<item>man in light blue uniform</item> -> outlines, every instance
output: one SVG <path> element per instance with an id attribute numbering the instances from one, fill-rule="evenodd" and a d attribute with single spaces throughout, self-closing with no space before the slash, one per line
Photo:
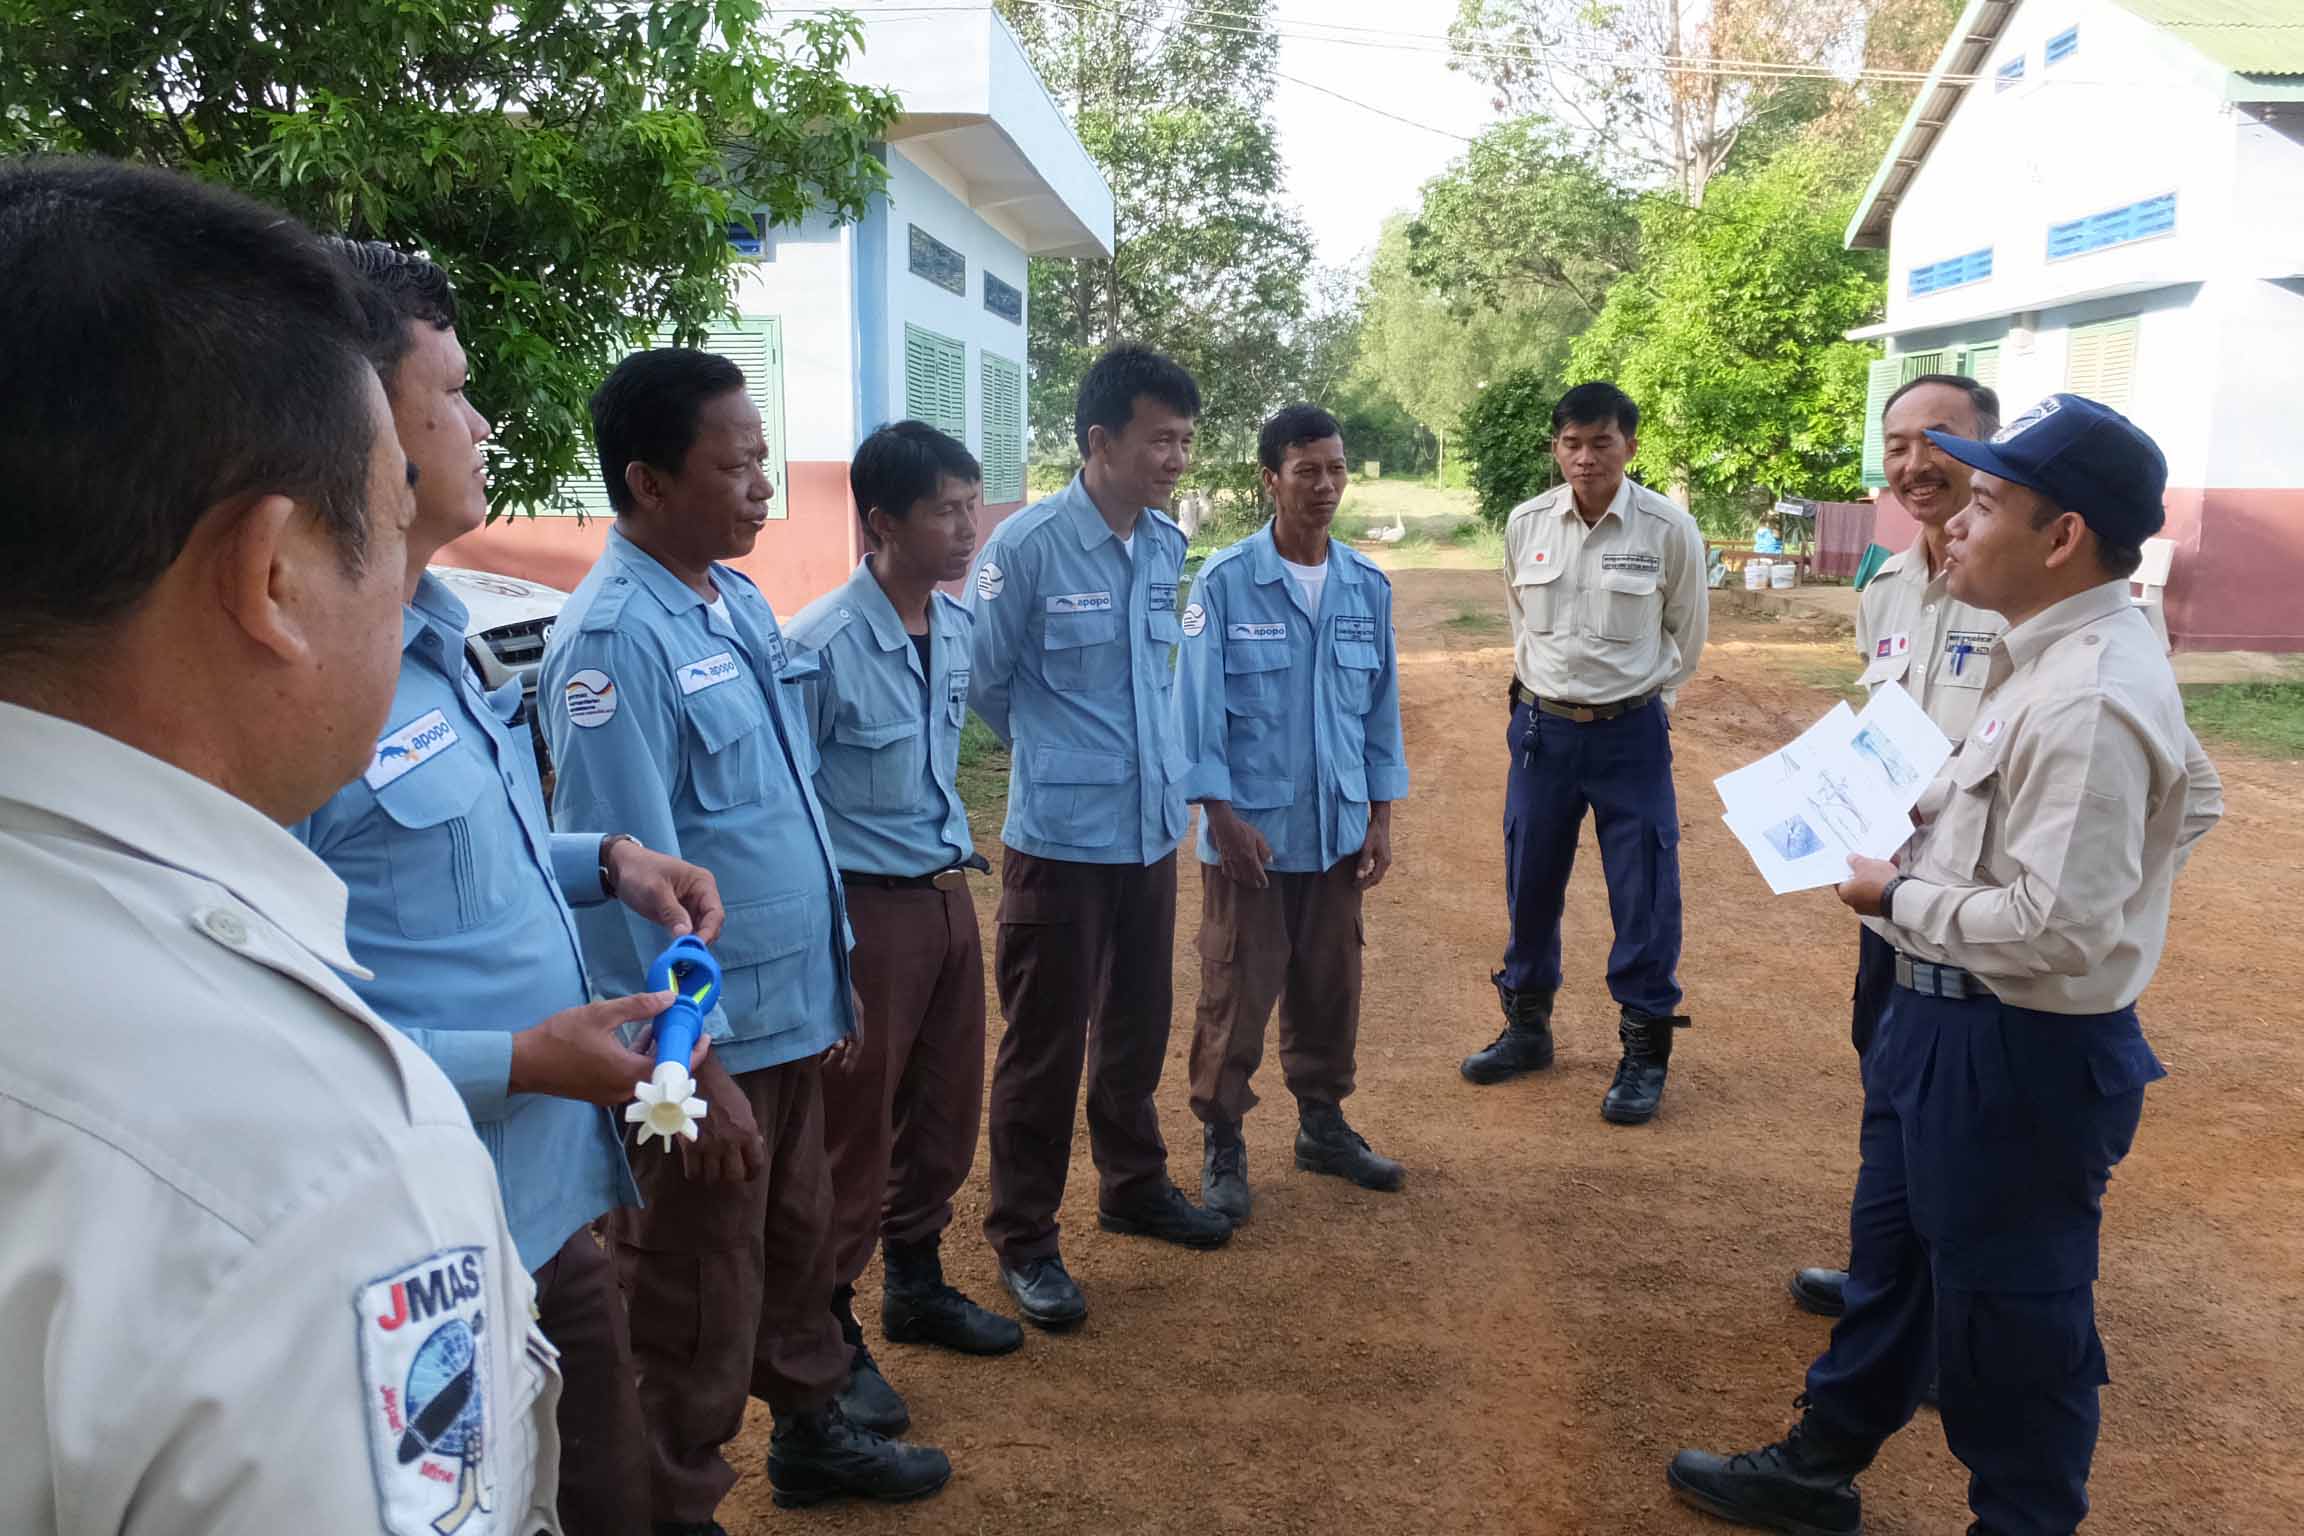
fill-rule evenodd
<path id="1" fill-rule="evenodd" d="M 617 1236 L 652 1447 L 652 1517 L 660 1532 L 713 1533 L 716 1507 L 736 1479 L 721 1449 L 740 1430 L 747 1394 L 763 1397 L 776 1415 L 768 1472 L 779 1505 L 806 1504 L 843 1493 L 902 1500 L 935 1492 L 951 1473 L 942 1452 L 900 1444 L 850 1420 L 837 1402 L 850 1362 L 832 1313 L 831 1185 L 826 1161 L 821 1061 L 853 1032 L 846 919 L 828 833 L 809 783 L 814 761 L 801 699 L 784 681 L 787 642 L 757 585 L 721 562 L 751 551 L 772 497 L 761 418 L 734 363 L 684 348 L 628 356 L 591 401 L 598 458 L 617 518 L 604 554 L 573 595 L 548 645 L 538 703 L 556 763 L 555 823 L 569 830 L 623 829 L 714 869 L 723 883 L 722 1000 L 705 1022 L 714 1046 L 697 1079 L 708 1110 L 696 1142 L 635 1148 L 632 1164 L 647 1206 L 619 1219 Z M 670 936 L 647 920 L 594 909 L 580 919 L 593 980 L 605 990 L 633 986 Z"/>
<path id="2" fill-rule="evenodd" d="M 1296 1165 L 1384 1191 L 1402 1187 L 1402 1165 L 1373 1152 L 1339 1108 L 1353 1088 L 1362 976 L 1362 893 L 1381 881 L 1390 864 L 1390 805 L 1407 791 L 1389 580 L 1377 567 L 1328 534 L 1349 477 L 1340 426 L 1327 412 L 1301 404 L 1279 412 L 1261 430 L 1260 457 L 1276 516 L 1263 530 L 1215 556 L 1201 571 L 1185 615 L 1176 699 L 1179 736 L 1190 762 L 1185 795 L 1203 806 L 1198 851 L 1202 868 L 1201 991 L 1191 1056 L 1192 1110 L 1204 1123 L 1203 1193 L 1210 1207 L 1241 1223 L 1252 1211 L 1240 1122 L 1257 1101 L 1250 1085 L 1276 1003 L 1286 1084 L 1301 1108 Z"/>
<path id="3" fill-rule="evenodd" d="M 396 430 L 417 473 L 401 663 L 392 708 L 366 771 L 293 831 L 346 883 L 349 948 L 372 976 L 350 980 L 362 999 L 424 1050 L 451 1079 L 498 1170 L 507 1222 L 537 1288 L 538 1323 L 562 1354 L 563 1523 L 578 1536 L 626 1536 L 643 1522 L 642 1431 L 624 1310 L 612 1266 L 589 1227 L 597 1216 L 637 1199 L 609 1106 L 628 1101 L 652 1063 L 623 1045 L 616 1028 L 650 1017 L 670 1001 L 661 994 L 591 1004 L 570 903 L 601 904 L 612 893 L 667 930 L 717 934 L 720 904 L 710 875 L 625 838 L 550 833 L 528 730 L 511 728 L 519 686 L 486 696 L 464 658 L 465 609 L 424 566 L 442 544 L 481 525 L 487 508 L 480 446 L 491 430 L 463 395 L 468 366 L 455 334 L 454 292 L 438 266 L 378 243 L 337 245 L 368 287 Z"/>
<path id="4" fill-rule="evenodd" d="M 976 564 L 968 601 L 976 617 L 972 702 L 993 731 L 1014 748 L 995 962 L 1005 1024 L 990 1096 L 991 1186 L 985 1233 L 999 1256 L 1001 1278 L 1030 1322 L 1061 1327 L 1085 1317 L 1085 1302 L 1060 1258 L 1056 1214 L 1064 1194 L 1084 1060 L 1090 1075 L 1087 1118 L 1100 1184 L 1100 1226 L 1206 1248 L 1229 1240 L 1230 1221 L 1193 1205 L 1171 1182 L 1154 1102 L 1170 1028 L 1176 849 L 1185 827 L 1184 756 L 1173 732 L 1170 692 L 1180 628 L 1175 604 L 1186 537 L 1160 510 L 1188 465 L 1200 395 L 1189 374 L 1160 354 L 1125 346 L 1108 351 L 1082 379 L 1075 415 L 1084 468 L 1069 488 L 1014 515 L 995 532 Z"/>
<path id="5" fill-rule="evenodd" d="M 937 586 L 964 577 L 975 546 L 982 468 L 963 445 L 926 424 L 908 420 L 876 430 L 859 448 L 850 469 L 850 488 L 872 551 L 847 582 L 813 602 L 790 625 L 791 675 L 803 694 L 819 763 L 815 778 L 855 933 L 854 972 L 861 1011 L 856 1048 L 825 1080 L 828 1148 L 834 1189 L 835 1313 L 852 1350 L 851 1398 L 891 1391 L 877 1374 L 853 1311 L 853 1289 L 880 1238 L 887 1242 L 882 1324 L 890 1341 L 932 1343 L 968 1354 L 1003 1354 L 1021 1345 L 1020 1326 L 977 1306 L 943 1279 L 939 1241 L 973 1161 L 981 1123 L 985 1014 L 981 943 L 967 873 L 989 867 L 975 851 L 955 778 L 971 673 L 971 616 Z M 898 1398 L 881 1411 L 908 1419 Z"/>

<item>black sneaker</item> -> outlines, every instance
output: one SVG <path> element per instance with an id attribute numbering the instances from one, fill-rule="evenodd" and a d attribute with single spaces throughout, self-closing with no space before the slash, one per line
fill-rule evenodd
<path id="1" fill-rule="evenodd" d="M 1029 1322 L 1046 1329 L 1066 1328 L 1080 1323 L 1088 1313 L 1084 1297 L 1059 1257 L 1051 1256 L 1026 1260 L 1012 1267 L 1003 1260 L 999 1266 L 999 1277 Z"/>
<path id="2" fill-rule="evenodd" d="M 935 1246 L 907 1251 L 890 1248 L 886 1251 L 882 1319 L 884 1333 L 891 1342 L 932 1344 L 969 1355 L 998 1355 L 1013 1351 L 1022 1344 L 1022 1329 L 1014 1320 L 985 1310 L 944 1280 Z"/>
<path id="3" fill-rule="evenodd" d="M 1203 1198 L 1206 1208 L 1219 1213 L 1236 1225 L 1247 1221 L 1252 1213 L 1253 1197 L 1245 1172 L 1245 1149 L 1239 1124 L 1204 1124 Z"/>
<path id="4" fill-rule="evenodd" d="M 1174 1184 L 1164 1184 L 1159 1194 L 1123 1210 L 1100 1208 L 1098 1221 L 1102 1230 L 1123 1235 L 1144 1236 L 1196 1249 L 1212 1249 L 1228 1243 L 1233 1231 L 1233 1222 L 1221 1212 L 1195 1206 Z"/>
<path id="5" fill-rule="evenodd" d="M 868 1348 L 859 1341 L 851 1346 L 851 1372 L 837 1399 L 844 1416 L 855 1426 L 885 1436 L 901 1435 L 908 1429 L 910 1421 L 907 1404 L 880 1372 Z"/>
<path id="6" fill-rule="evenodd" d="M 775 1506 L 786 1508 L 805 1507 L 848 1495 L 890 1503 L 924 1498 L 940 1490 L 951 1478 L 951 1464 L 943 1451 L 894 1440 L 850 1422 L 836 1402 L 815 1413 L 795 1415 L 776 1423 L 766 1466 Z"/>

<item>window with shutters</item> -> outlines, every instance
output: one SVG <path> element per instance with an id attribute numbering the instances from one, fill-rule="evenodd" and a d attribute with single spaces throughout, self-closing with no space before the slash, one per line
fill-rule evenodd
<path id="1" fill-rule="evenodd" d="M 2012 88 L 2023 81 L 2025 74 L 2025 56 L 2020 55 L 1999 68 L 1996 74 L 1995 91 L 2002 92 Z"/>
<path id="2" fill-rule="evenodd" d="M 1988 247 L 1967 254 L 1912 268 L 1908 272 L 1908 296 L 1917 297 L 1989 279 L 1993 272 L 1993 249 Z"/>
<path id="3" fill-rule="evenodd" d="M 988 505 L 1003 505 L 1023 500 L 1025 493 L 1024 397 L 1022 365 L 986 352 L 982 358 L 983 445 L 981 458 L 984 474 L 982 501 Z"/>
<path id="4" fill-rule="evenodd" d="M 764 316 L 747 316 L 707 332 L 698 348 L 726 357 L 743 372 L 746 392 L 760 411 L 767 448 L 767 467 L 774 494 L 767 515 L 772 519 L 785 519 L 789 512 L 780 318 Z M 613 518 L 615 514 L 594 454 L 587 445 L 576 476 L 561 485 L 558 506 L 539 510 L 546 515 Z M 675 345 L 673 334 L 668 328 L 655 337 L 656 346 Z"/>
<path id="5" fill-rule="evenodd" d="M 2172 193 L 2049 226 L 2047 236 L 2047 256 L 2052 261 L 2174 232 L 2176 217 L 2176 195 Z"/>
<path id="6" fill-rule="evenodd" d="M 1903 382 L 1928 374 L 1940 374 L 1946 372 L 1946 354 L 1942 349 L 1930 351 L 1904 354 L 1893 360 L 1899 365 L 1898 381 Z"/>
<path id="7" fill-rule="evenodd" d="M 1995 343 L 1965 348 L 1960 353 L 1956 371 L 1996 390 L 1998 386 L 2000 366 L 2000 345 Z"/>
<path id="8" fill-rule="evenodd" d="M 2045 45 L 2044 57 L 2046 65 L 2053 66 L 2074 55 L 2078 46 L 2077 27 L 2072 27 L 2052 36 Z"/>
<path id="9" fill-rule="evenodd" d="M 959 441 L 966 442 L 965 344 L 961 341 L 908 324 L 905 328 L 905 416 L 932 425 Z"/>
<path id="10" fill-rule="evenodd" d="M 1867 392 L 1862 439 L 1862 482 L 1867 488 L 1880 489 L 1887 485 L 1884 469 L 1884 434 L 1882 418 L 1887 400 L 1903 380 L 1903 358 L 1887 357 L 1869 362 Z"/>
<path id="11" fill-rule="evenodd" d="M 2128 409 L 2132 393 L 2140 325 L 2137 317 L 2131 316 L 2070 329 L 2065 388 L 2123 412 Z"/>

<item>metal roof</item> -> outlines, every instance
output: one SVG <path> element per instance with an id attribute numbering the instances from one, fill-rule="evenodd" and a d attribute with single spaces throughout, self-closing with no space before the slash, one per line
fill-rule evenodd
<path id="1" fill-rule="evenodd" d="M 1846 233 L 1845 244 L 1852 248 L 1886 248 L 1896 206 L 1989 56 L 2020 0 L 1970 0 L 1864 195 Z M 2283 0 L 2261 0 L 2267 4 L 2280 4 Z"/>
<path id="2" fill-rule="evenodd" d="M 2295 0 L 2115 0 L 2123 9 L 2185 41 L 2212 61 L 2236 73 L 2252 75 L 2304 75 L 2304 7 Z"/>

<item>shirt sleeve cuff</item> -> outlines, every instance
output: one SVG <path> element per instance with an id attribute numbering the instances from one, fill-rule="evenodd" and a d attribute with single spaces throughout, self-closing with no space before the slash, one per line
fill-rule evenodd
<path id="1" fill-rule="evenodd" d="M 475 1123 L 499 1120 L 507 1113 L 513 1040 L 512 1033 L 428 1030 L 412 1037 L 449 1079 Z"/>
<path id="2" fill-rule="evenodd" d="M 551 840 L 551 859 L 555 878 L 566 900 L 573 906 L 594 906 L 608 898 L 600 878 L 599 852 L 602 840 L 601 835 L 589 833 L 553 833 Z"/>
<path id="3" fill-rule="evenodd" d="M 1366 769 L 1366 779 L 1370 803 L 1389 802 L 1407 798 L 1410 780 L 1409 772 L 1405 766 L 1383 766 L 1369 765 Z"/>
<path id="4" fill-rule="evenodd" d="M 1184 798 L 1189 804 L 1210 801 L 1230 802 L 1235 796 L 1228 766 L 1222 763 L 1194 763 L 1187 772 L 1182 782 Z"/>

